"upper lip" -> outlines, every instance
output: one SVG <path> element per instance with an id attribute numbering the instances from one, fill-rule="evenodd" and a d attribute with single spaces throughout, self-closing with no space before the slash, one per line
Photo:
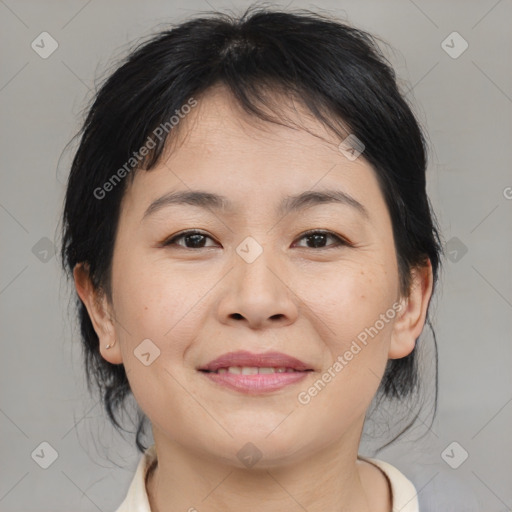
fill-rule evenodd
<path id="1" fill-rule="evenodd" d="M 224 354 L 213 360 L 203 366 L 198 368 L 198 370 L 216 372 L 219 368 L 238 367 L 272 367 L 276 368 L 281 367 L 291 368 L 297 371 L 313 370 L 307 364 L 294 357 L 278 352 L 252 353 L 248 351 L 237 351 Z"/>

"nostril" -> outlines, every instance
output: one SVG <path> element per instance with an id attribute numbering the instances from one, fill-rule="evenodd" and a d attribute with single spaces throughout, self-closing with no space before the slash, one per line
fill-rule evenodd
<path id="1" fill-rule="evenodd" d="M 235 313 L 231 315 L 232 317 L 233 318 L 237 320 L 243 319 L 243 316 L 242 315 L 238 313 Z"/>

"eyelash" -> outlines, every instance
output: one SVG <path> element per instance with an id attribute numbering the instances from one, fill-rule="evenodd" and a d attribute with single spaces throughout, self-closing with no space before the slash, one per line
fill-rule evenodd
<path id="1" fill-rule="evenodd" d="M 315 230 L 310 230 L 304 233 L 300 236 L 299 240 L 316 234 L 333 237 L 337 242 L 331 246 L 316 248 L 318 250 L 326 250 L 344 246 L 353 247 L 353 245 L 347 240 L 333 232 L 326 230 L 313 229 Z M 213 239 L 207 234 L 197 230 L 189 230 L 180 233 L 164 241 L 161 245 L 165 247 L 176 245 L 177 240 L 193 235 L 201 235 L 207 238 Z M 194 248 L 179 246 L 184 249 L 195 250 Z M 302 248 L 316 249 L 312 247 L 304 247 Z M 197 249 L 203 249 L 209 247 L 201 247 Z"/>

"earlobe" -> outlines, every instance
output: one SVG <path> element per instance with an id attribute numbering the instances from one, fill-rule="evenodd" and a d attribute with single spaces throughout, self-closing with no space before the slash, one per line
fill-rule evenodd
<path id="1" fill-rule="evenodd" d="M 412 279 L 409 294 L 403 301 L 401 309 L 394 324 L 388 355 L 388 359 L 397 359 L 405 357 L 411 353 L 415 346 L 416 340 L 420 335 L 425 324 L 428 307 L 432 293 L 433 283 L 432 267 L 429 260 L 427 265 L 413 269 L 412 274 Z"/>
<path id="2" fill-rule="evenodd" d="M 116 342 L 115 331 L 115 327 L 109 305 L 105 294 L 95 289 L 88 272 L 88 265 L 85 263 L 79 263 L 74 267 L 73 274 L 76 291 L 86 308 L 91 322 L 99 340 L 99 351 L 104 359 L 113 364 L 118 364 L 122 363 L 122 357 L 119 344 Z"/>

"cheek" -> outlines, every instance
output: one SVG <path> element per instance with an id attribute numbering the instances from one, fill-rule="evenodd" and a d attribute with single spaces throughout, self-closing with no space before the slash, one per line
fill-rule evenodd
<path id="1" fill-rule="evenodd" d="M 200 317 L 204 314 L 205 302 L 201 300 L 210 288 L 203 280 L 196 282 L 193 277 L 181 272 L 170 272 L 153 264 L 144 266 L 133 264 L 131 269 L 128 265 L 119 268 L 118 276 L 125 275 L 124 279 L 118 278 L 116 291 L 117 295 L 116 312 L 123 327 L 117 330 L 122 342 L 123 361 L 135 400 L 152 422 L 158 425 L 174 425 L 176 414 L 183 420 L 173 427 L 178 433 L 183 426 L 183 437 L 187 432 L 186 425 L 190 425 L 187 415 L 191 415 L 189 394 L 195 391 L 186 383 L 187 391 L 182 388 L 188 376 L 183 370 L 184 360 L 186 352 L 198 335 L 198 328 L 201 324 Z M 149 353 L 148 357 L 143 357 L 144 353 Z M 143 351 L 138 347 L 144 347 Z"/>
<path id="2" fill-rule="evenodd" d="M 148 396 L 155 396 L 155 389 L 162 385 L 162 381 L 171 378 L 165 370 L 172 372 L 181 365 L 188 346 L 196 335 L 193 325 L 198 325 L 197 316 L 201 311 L 201 292 L 194 283 L 194 278 L 178 272 L 171 273 L 148 262 L 134 259 L 129 261 L 125 260 L 119 264 L 114 275 L 114 305 L 118 325 L 116 334 L 121 341 L 122 357 L 134 394 L 144 394 L 135 397 L 146 403 Z"/>
<path id="3" fill-rule="evenodd" d="M 396 293 L 398 278 L 389 262 L 375 265 L 366 262 L 365 266 L 357 264 L 346 264 L 339 272 L 330 273 L 329 279 L 318 279 L 316 288 L 312 283 L 305 283 L 303 291 L 316 322 L 317 330 L 322 333 L 325 354 L 323 370 L 309 388 L 302 389 L 299 401 L 308 413 L 305 418 L 322 418 L 328 429 L 332 427 L 334 436 L 341 425 L 348 425 L 356 418 L 364 414 L 377 390 L 387 362 L 388 349 L 395 313 L 393 305 L 397 299 Z"/>
<path id="4" fill-rule="evenodd" d="M 127 326 L 127 330 L 136 333 L 136 338 L 140 336 L 164 340 L 172 336 L 174 331 L 186 324 L 190 314 L 194 314 L 195 307 L 201 309 L 201 299 L 209 289 L 204 277 L 181 271 L 162 261 L 156 262 L 146 258 L 134 258 L 122 261 L 116 270 L 114 283 L 116 312 L 119 318 L 123 318 Z M 133 338 L 130 343 L 137 341 Z"/>
<path id="5" fill-rule="evenodd" d="M 133 262 L 126 262 L 118 267 L 116 313 L 123 327 L 118 329 L 118 334 L 122 340 L 123 363 L 129 376 L 131 386 L 138 402 L 144 407 L 158 408 L 157 396 L 164 401 L 168 401 L 170 396 L 179 397 L 183 391 L 178 382 L 182 382 L 189 377 L 186 360 L 188 351 L 201 336 L 201 330 L 210 309 L 209 294 L 218 280 L 218 275 L 209 275 L 204 272 L 186 271 L 175 265 L 173 269 L 166 261 L 137 261 L 133 258 Z M 150 365 L 145 366 L 138 356 L 143 352 L 140 347 L 147 347 L 143 353 L 149 352 Z M 168 390 L 167 394 L 161 394 L 164 389 Z"/>
<path id="6" fill-rule="evenodd" d="M 318 319 L 317 324 L 330 351 L 332 356 L 343 353 L 354 339 L 378 322 L 379 338 L 387 337 L 391 330 L 392 322 L 388 320 L 383 326 L 379 320 L 392 306 L 397 297 L 396 293 L 398 278 L 386 264 L 356 263 L 349 263 L 342 264 L 337 271 L 329 270 L 328 274 L 311 273 L 300 282 L 301 298 L 314 314 L 313 318 Z"/>

